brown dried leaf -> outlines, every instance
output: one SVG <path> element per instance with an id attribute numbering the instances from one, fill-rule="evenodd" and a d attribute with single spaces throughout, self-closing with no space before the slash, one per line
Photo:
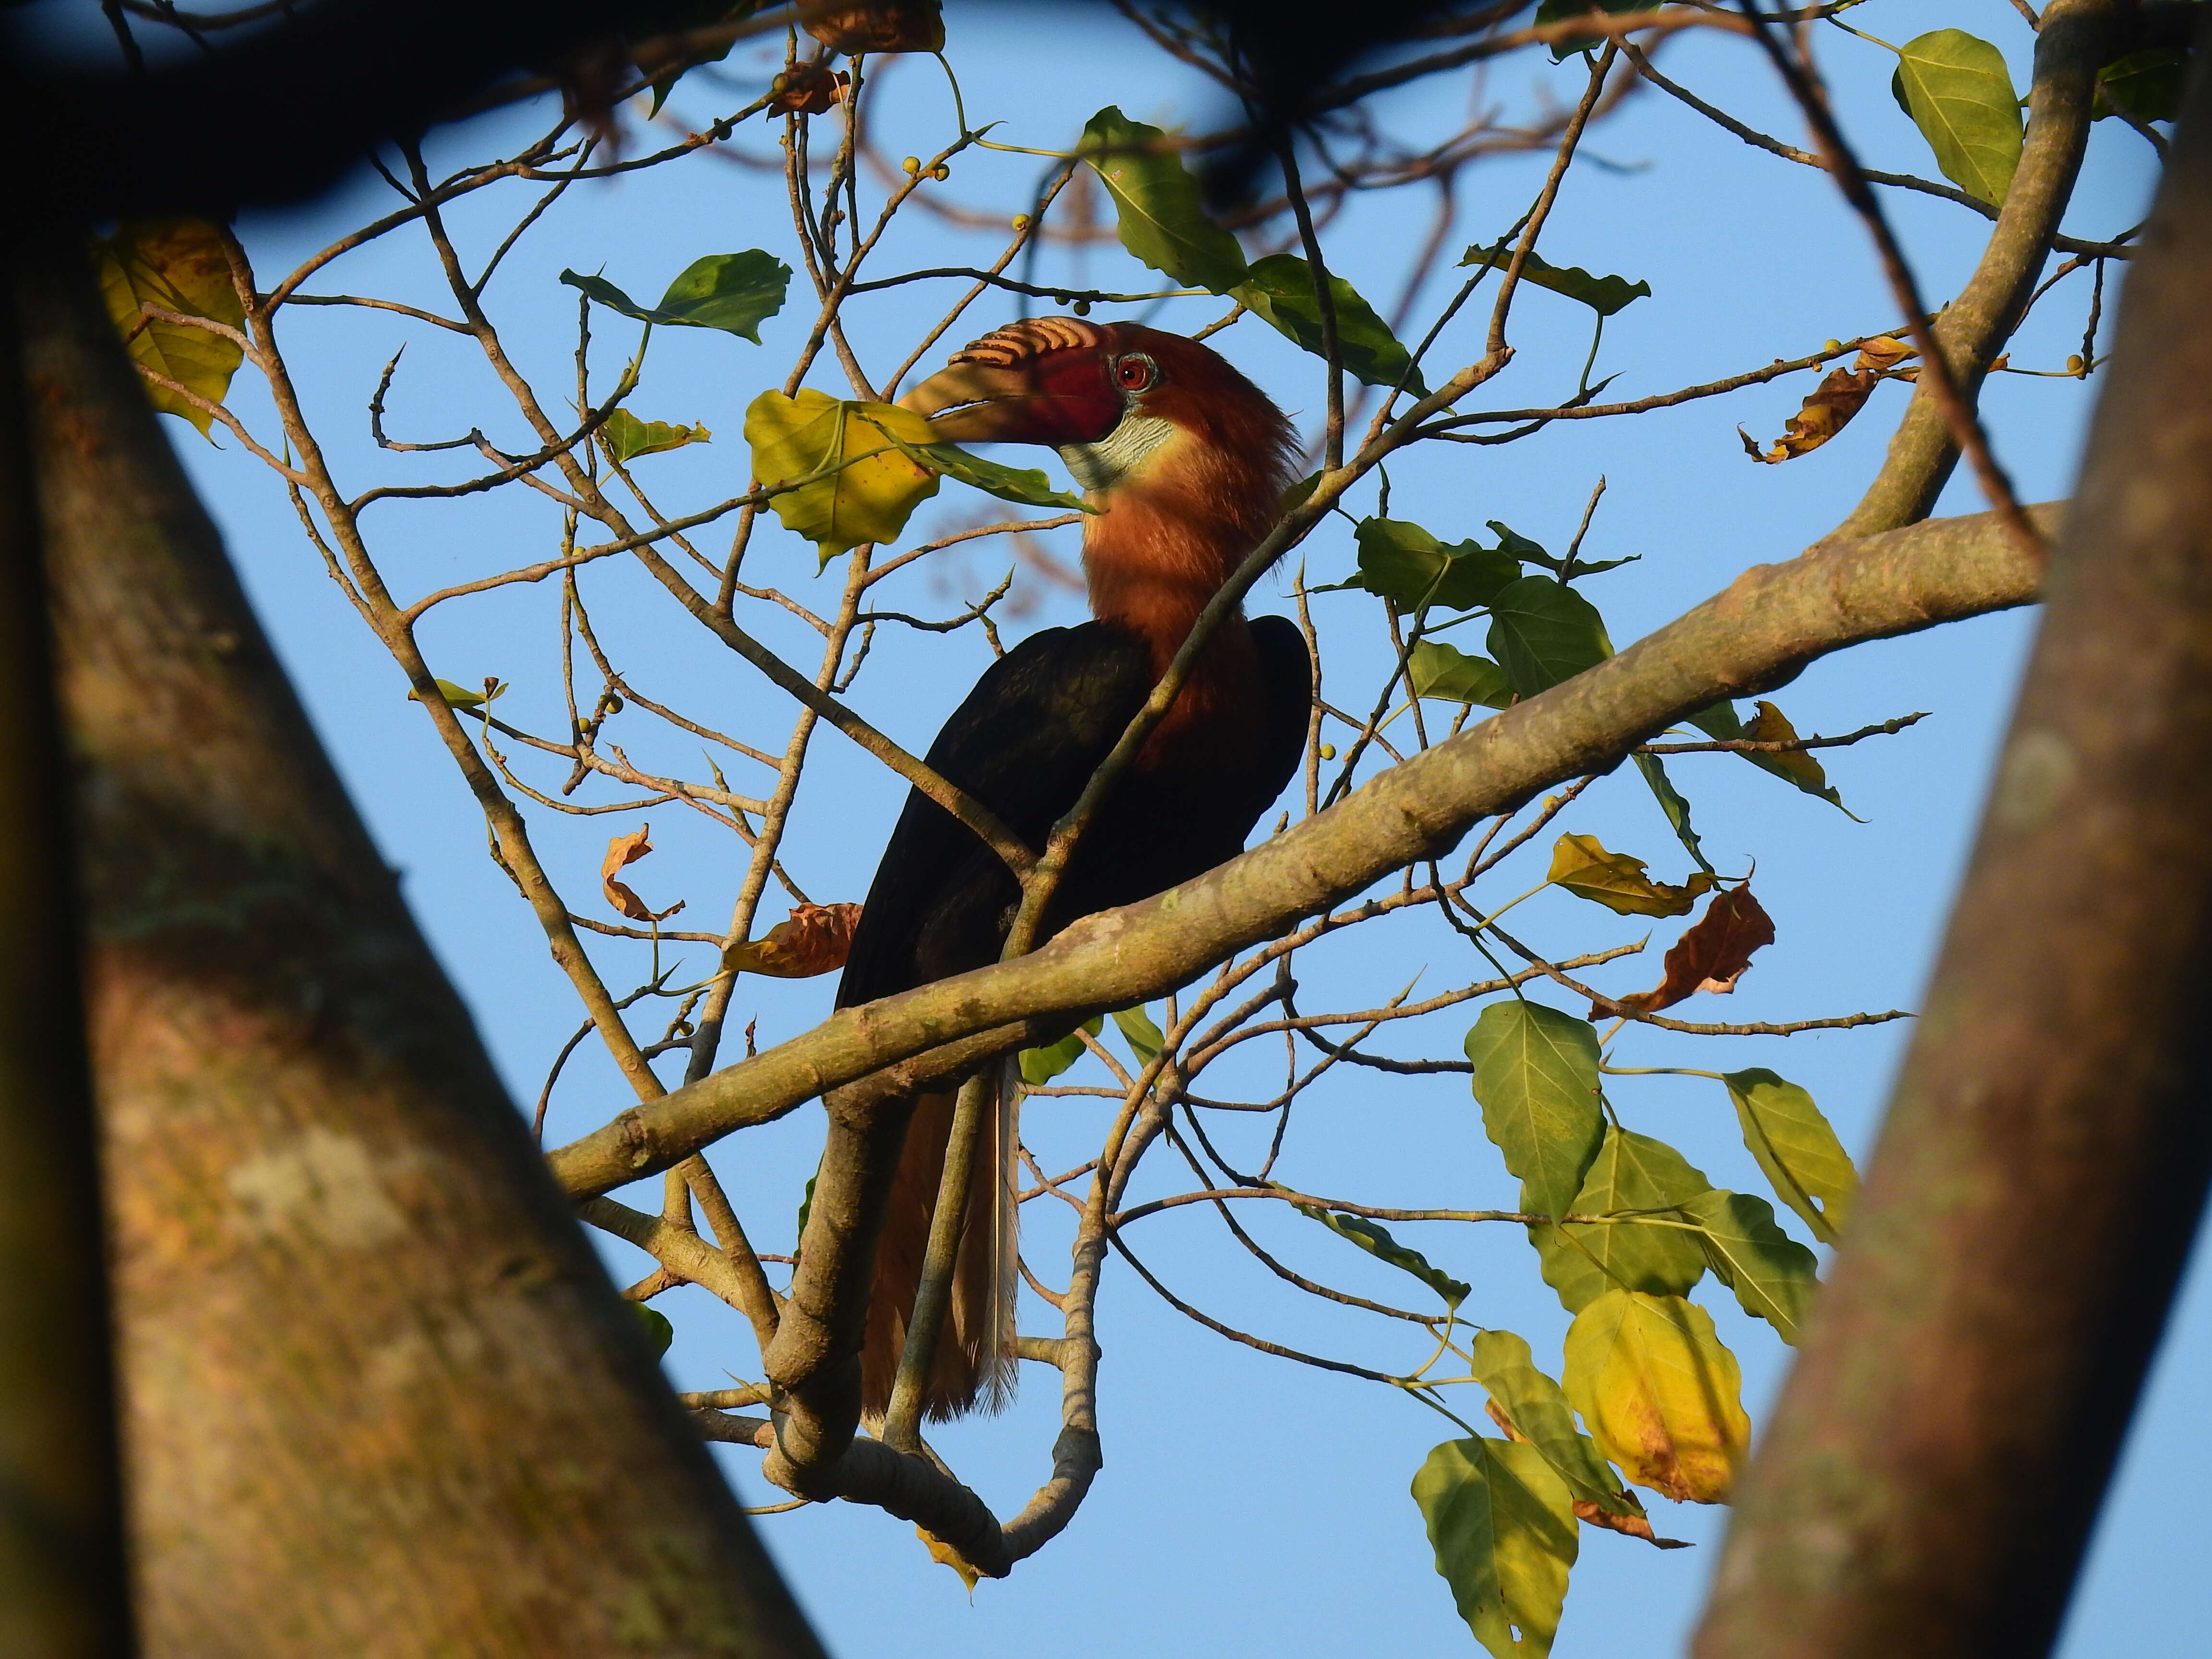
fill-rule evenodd
<path id="1" fill-rule="evenodd" d="M 602 866 L 603 891 L 608 903 L 622 915 L 636 921 L 658 922 L 682 909 L 682 902 L 667 910 L 656 913 L 627 884 L 615 878 L 618 872 L 652 852 L 648 824 L 641 824 L 636 830 L 611 839 Z"/>
<path id="2" fill-rule="evenodd" d="M 839 52 L 852 54 L 868 52 L 936 52 L 943 47 L 946 40 L 940 0 L 875 0 L 875 3 L 859 4 L 818 12 L 805 18 L 804 26 L 809 34 Z"/>
<path id="3" fill-rule="evenodd" d="M 1829 374 L 1786 424 L 1785 433 L 1765 453 L 1749 435 L 1738 429 L 1747 454 L 1755 460 L 1774 465 L 1810 453 L 1837 434 L 1864 405 L 1878 381 L 1896 371 L 1896 365 L 1915 354 L 1912 347 L 1889 337 L 1867 341 L 1851 368 L 1838 368 Z"/>
<path id="4" fill-rule="evenodd" d="M 1656 1537 L 1646 1516 L 1637 1514 L 1614 1514 L 1605 1510 L 1593 1500 L 1577 1500 L 1573 1506 L 1577 1521 L 1641 1539 L 1664 1551 L 1693 1547 L 1689 1541 Z"/>
<path id="5" fill-rule="evenodd" d="M 766 112 L 770 114 L 822 114 L 843 100 L 851 78 L 846 71 L 831 72 L 819 64 L 799 63 L 775 76 Z"/>
<path id="6" fill-rule="evenodd" d="M 1510 1441 L 1528 1443 L 1529 1439 L 1517 1429 L 1494 1400 L 1486 1401 L 1486 1411 L 1493 1422 L 1504 1434 Z M 1579 1502 L 1577 1506 L 1578 1514 L 1583 1506 Z"/>
<path id="7" fill-rule="evenodd" d="M 793 907 L 788 917 L 758 940 L 735 947 L 725 954 L 725 964 L 737 970 L 785 978 L 811 977 L 838 970 L 845 964 L 863 907 L 848 902 L 829 905 L 799 904 Z"/>
<path id="8" fill-rule="evenodd" d="M 939 1539 L 925 1528 L 916 1526 L 916 1535 L 923 1541 L 933 1560 L 949 1567 L 960 1577 L 971 1596 L 981 1575 L 955 1548 Z"/>
<path id="9" fill-rule="evenodd" d="M 1703 917 L 1681 936 L 1666 955 L 1662 983 L 1654 990 L 1593 1006 L 1593 1019 L 1610 1012 L 1635 1013 L 1651 1012 L 1673 1006 L 1700 990 L 1730 994 L 1757 950 L 1775 940 L 1774 922 L 1753 896 L 1747 884 L 1715 896 Z"/>
<path id="10" fill-rule="evenodd" d="M 1916 348 L 1893 337 L 1878 337 L 1864 343 L 1854 364 L 1855 368 L 1860 370 L 1888 371 L 1917 354 Z"/>

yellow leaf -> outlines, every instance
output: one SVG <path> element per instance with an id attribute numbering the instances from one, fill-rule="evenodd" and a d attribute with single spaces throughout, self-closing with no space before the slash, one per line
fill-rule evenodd
<path id="1" fill-rule="evenodd" d="M 1828 786 L 1822 765 L 1812 754 L 1803 750 L 1785 750 L 1762 756 L 1762 759 L 1772 763 L 1771 769 L 1783 774 L 1808 792 L 1835 800 L 1835 793 Z M 1744 726 L 1744 738 L 1760 742 L 1796 742 L 1799 735 L 1784 713 L 1772 702 L 1762 700 L 1756 702 L 1757 716 Z"/>
<path id="2" fill-rule="evenodd" d="M 861 543 L 887 540 L 898 534 L 915 505 L 938 490 L 939 476 L 897 448 L 897 441 L 921 446 L 939 441 L 928 422 L 918 414 L 882 403 L 842 402 L 817 391 L 804 388 L 791 398 L 774 391 L 761 393 L 748 408 L 744 430 L 753 453 L 753 475 L 764 487 L 811 480 L 772 498 L 770 505 L 787 528 L 815 542 L 823 562 Z"/>
<path id="3" fill-rule="evenodd" d="M 1578 896 L 1599 903 L 1620 914 L 1665 917 L 1687 914 L 1698 896 L 1712 886 L 1712 876 L 1702 871 L 1693 873 L 1686 885 L 1677 887 L 1655 882 L 1644 874 L 1646 861 L 1628 854 L 1607 851 L 1594 836 L 1563 835 L 1555 845 L 1548 880 Z"/>
<path id="4" fill-rule="evenodd" d="M 972 1602 L 973 1592 L 981 1575 L 955 1548 L 939 1539 L 925 1528 L 916 1526 L 916 1535 L 923 1541 L 932 1559 L 950 1568 L 960 1577 L 969 1592 Z"/>
<path id="5" fill-rule="evenodd" d="M 1635 1482 L 1678 1501 L 1725 1502 L 1735 1469 L 1748 1450 L 1751 1426 L 1741 1404 L 1738 1362 L 1719 1340 L 1709 1313 L 1682 1297 L 1614 1290 L 1600 1296 L 1577 1315 L 1565 1340 L 1563 1387 L 1604 1454 Z"/>
<path id="6" fill-rule="evenodd" d="M 191 217 L 125 221 L 112 236 L 93 239 L 90 252 L 108 311 L 137 366 L 172 380 L 212 404 L 221 404 L 243 355 L 239 343 L 224 335 L 190 324 L 149 319 L 144 308 L 210 319 L 242 331 L 245 318 L 220 233 L 215 225 Z M 181 416 L 208 434 L 211 415 L 168 389 L 149 382 L 148 392 L 155 410 Z"/>

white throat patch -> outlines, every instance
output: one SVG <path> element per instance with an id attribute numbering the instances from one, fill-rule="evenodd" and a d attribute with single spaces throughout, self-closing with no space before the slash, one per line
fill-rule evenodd
<path id="1" fill-rule="evenodd" d="M 1175 423 L 1164 418 L 1132 414 L 1126 416 L 1105 438 L 1096 443 L 1060 446 L 1057 451 L 1077 483 L 1087 491 L 1109 490 L 1134 471 L 1176 434 Z"/>

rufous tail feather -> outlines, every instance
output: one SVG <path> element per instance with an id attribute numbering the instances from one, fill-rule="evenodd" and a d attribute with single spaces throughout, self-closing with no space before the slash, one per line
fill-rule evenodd
<path id="1" fill-rule="evenodd" d="M 1018 1279 L 1015 1111 L 1018 1091 L 1010 1066 L 995 1068 L 969 1182 L 950 1304 L 923 1396 L 923 1413 L 929 1420 L 945 1420 L 979 1408 L 995 1413 L 1012 1400 L 1015 1384 L 1014 1294 Z M 917 1097 L 879 1237 L 862 1358 L 863 1414 L 878 1424 L 888 1409 L 926 1254 L 957 1097 L 952 1091 Z"/>

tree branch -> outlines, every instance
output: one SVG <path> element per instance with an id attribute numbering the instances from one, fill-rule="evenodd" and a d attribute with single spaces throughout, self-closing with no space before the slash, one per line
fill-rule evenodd
<path id="1" fill-rule="evenodd" d="M 1475 819 L 1510 810 L 1560 781 L 1609 769 L 1638 742 L 1713 702 L 1779 685 L 1811 661 L 1849 646 L 2033 602 L 2039 580 L 1985 514 L 1933 521 L 1855 541 L 1823 543 L 1794 560 L 1748 570 L 1727 590 L 1603 664 L 1382 775 L 1342 803 L 1206 875 L 1145 902 L 1079 921 L 1036 953 L 836 1014 L 811 1031 L 638 1109 L 549 1155 L 556 1178 L 575 1197 L 595 1195 L 662 1170 L 733 1130 L 775 1119 L 830 1091 L 892 1070 L 884 1097 L 962 1069 L 992 1053 L 1041 1037 L 1068 1021 L 1158 995 L 1229 955 L 1455 842 Z M 2030 509 L 2044 529 L 2056 527 L 2059 506 Z"/>

